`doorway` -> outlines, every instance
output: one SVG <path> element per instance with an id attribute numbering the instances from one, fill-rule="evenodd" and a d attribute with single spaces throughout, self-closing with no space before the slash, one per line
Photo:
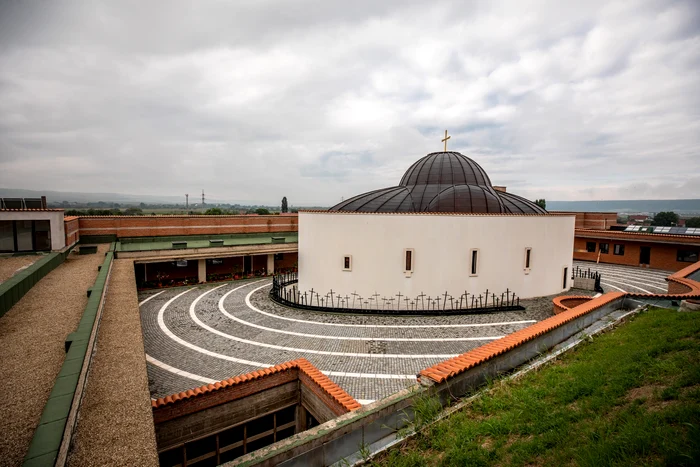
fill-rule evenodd
<path id="1" fill-rule="evenodd" d="M 252 256 L 244 256 L 244 274 L 247 275 L 251 273 L 252 269 Z"/>
<path id="2" fill-rule="evenodd" d="M 640 265 L 647 265 L 647 267 L 650 263 L 650 254 L 651 248 L 647 246 L 643 246 L 641 247 L 640 248 Z"/>

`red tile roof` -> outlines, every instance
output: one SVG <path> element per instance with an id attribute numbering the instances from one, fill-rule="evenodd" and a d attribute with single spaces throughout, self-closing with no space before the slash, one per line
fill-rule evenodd
<path id="1" fill-rule="evenodd" d="M 331 398 L 348 412 L 358 409 L 361 405 L 341 388 L 322 373 L 303 357 L 295 360 L 286 362 L 272 367 L 259 370 L 215 383 L 206 385 L 158 399 L 152 401 L 152 408 L 155 409 L 180 402 L 200 395 L 214 392 L 224 388 L 238 385 L 293 369 L 303 372 L 314 384 L 320 390 Z"/>
<path id="2" fill-rule="evenodd" d="M 549 318 L 499 339 L 455 357 L 439 363 L 420 372 L 420 376 L 429 378 L 438 383 L 464 372 L 471 368 L 476 366 L 513 349 L 564 324 L 603 306 L 624 296 L 624 292 L 613 292 L 601 296 L 579 306 Z"/>
<path id="3" fill-rule="evenodd" d="M 430 378 L 438 383 L 466 371 L 499 355 L 509 351 L 541 335 L 551 331 L 564 324 L 599 308 L 622 297 L 640 297 L 674 299 L 680 300 L 689 298 L 693 299 L 700 298 L 700 283 L 686 277 L 700 269 L 699 261 L 669 276 L 666 280 L 686 286 L 690 291 L 679 294 L 639 294 L 620 292 L 611 292 L 592 299 L 573 308 L 566 307 L 562 302 L 568 299 L 581 299 L 590 297 L 576 296 L 566 296 L 554 298 L 553 303 L 566 310 L 558 314 L 535 324 L 453 358 L 444 361 L 421 371 L 419 376 Z"/>

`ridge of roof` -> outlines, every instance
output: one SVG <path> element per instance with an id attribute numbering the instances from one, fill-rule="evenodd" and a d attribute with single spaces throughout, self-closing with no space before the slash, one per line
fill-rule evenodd
<path id="1" fill-rule="evenodd" d="M 0 208 L 0 212 L 64 212 L 64 209 L 58 208 Z"/>
<path id="2" fill-rule="evenodd" d="M 463 216 L 506 217 L 575 217 L 574 213 L 568 214 L 563 214 L 547 212 L 547 213 L 476 213 L 464 212 L 430 212 L 426 211 L 406 212 L 373 212 L 351 211 L 309 210 L 299 210 L 299 213 L 328 214 L 357 215 L 392 215 L 396 216 L 407 215 L 419 215 L 442 216 Z"/>
<path id="3" fill-rule="evenodd" d="M 360 404 L 339 386 L 322 373 L 305 358 L 301 358 L 291 361 L 230 378 L 218 382 L 205 385 L 161 398 L 151 400 L 152 409 L 157 409 L 165 406 L 177 404 L 188 399 L 200 396 L 204 394 L 215 392 L 224 388 L 239 385 L 288 370 L 296 369 L 302 372 L 320 389 L 348 412 L 360 408 Z"/>
<path id="4" fill-rule="evenodd" d="M 603 235 L 611 235 L 615 237 L 627 237 L 656 238 L 656 239 L 660 238 L 679 239 L 677 238 L 696 240 L 700 242 L 700 237 L 695 235 L 672 234 L 662 233 L 636 232 L 626 231 L 608 230 L 575 228 L 575 233 L 580 233 L 587 234 L 587 233 Z"/>

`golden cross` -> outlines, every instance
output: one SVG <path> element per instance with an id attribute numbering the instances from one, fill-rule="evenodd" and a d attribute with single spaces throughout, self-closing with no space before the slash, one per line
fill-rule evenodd
<path id="1" fill-rule="evenodd" d="M 447 152 L 447 140 L 451 138 L 451 136 L 448 136 L 448 133 L 446 129 L 445 132 L 445 138 L 440 141 L 444 142 L 444 152 Z"/>

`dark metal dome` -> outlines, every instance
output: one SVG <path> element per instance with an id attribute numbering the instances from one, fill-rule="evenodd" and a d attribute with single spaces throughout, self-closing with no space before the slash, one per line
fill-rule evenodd
<path id="1" fill-rule="evenodd" d="M 457 185 L 466 184 L 491 187 L 490 179 L 482 167 L 472 160 L 457 152 L 438 152 L 429 154 L 415 162 L 406 172 L 402 178 L 400 185 L 404 186 L 433 184 L 444 185 Z"/>
<path id="2" fill-rule="evenodd" d="M 548 212 L 534 203 L 521 197 L 494 189 L 488 176 L 481 166 L 471 159 L 457 152 L 439 152 L 429 154 L 411 165 L 402 178 L 399 186 L 377 190 L 355 196 L 332 207 L 330 211 L 373 212 L 447 212 L 470 213 L 511 213 L 544 214 Z"/>

